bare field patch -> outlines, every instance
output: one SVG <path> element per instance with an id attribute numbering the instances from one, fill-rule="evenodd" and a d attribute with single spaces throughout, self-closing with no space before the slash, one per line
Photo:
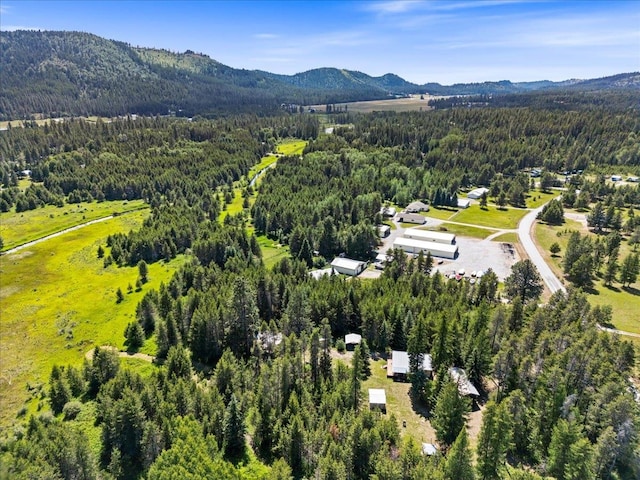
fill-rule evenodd
<path id="1" fill-rule="evenodd" d="M 341 108 L 351 112 L 362 113 L 370 113 L 376 111 L 394 111 L 398 112 L 415 111 L 427 111 L 433 109 L 428 104 L 429 100 L 443 98 L 438 96 L 423 95 L 421 100 L 421 95 L 411 95 L 410 97 L 404 98 L 394 98 L 382 100 L 378 100 L 354 102 L 336 104 L 336 108 Z M 326 105 L 313 105 L 308 108 L 312 108 L 319 112 L 326 112 Z"/>

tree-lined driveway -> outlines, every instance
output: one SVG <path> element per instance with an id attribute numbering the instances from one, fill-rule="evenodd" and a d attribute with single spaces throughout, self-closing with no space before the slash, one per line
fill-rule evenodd
<path id="1" fill-rule="evenodd" d="M 564 286 L 546 262 L 538 250 L 532 238 L 532 229 L 538 214 L 545 207 L 543 206 L 531 211 L 523 217 L 518 226 L 518 236 L 522 245 L 530 259 L 535 265 L 539 272 L 541 277 L 551 292 L 554 293 L 559 290 L 566 292 L 566 288 Z"/>

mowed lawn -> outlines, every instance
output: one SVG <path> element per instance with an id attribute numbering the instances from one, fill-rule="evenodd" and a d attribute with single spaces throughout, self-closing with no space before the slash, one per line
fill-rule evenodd
<path id="1" fill-rule="evenodd" d="M 368 408 L 368 388 L 381 388 L 385 390 L 387 403 L 387 415 L 395 415 L 400 431 L 402 435 L 409 435 L 419 442 L 429 442 L 433 443 L 435 440 L 435 432 L 431 426 L 430 422 L 420 413 L 416 412 L 413 407 L 411 399 L 409 395 L 410 383 L 396 382 L 386 377 L 386 360 L 380 360 L 375 361 L 371 360 L 370 364 L 371 368 L 371 375 L 362 385 L 362 392 L 365 408 Z M 403 422 L 406 422 L 406 427 L 403 427 Z"/>
<path id="2" fill-rule="evenodd" d="M 3 251 L 83 223 L 117 214 L 149 208 L 141 199 L 131 201 L 112 201 L 69 204 L 59 207 L 49 205 L 44 207 L 18 213 L 13 211 L 0 214 L 0 235 L 4 241 Z"/>
<path id="3" fill-rule="evenodd" d="M 613 310 L 612 321 L 615 328 L 629 332 L 640 333 L 640 317 L 638 313 L 640 309 L 640 280 L 633 284 L 630 289 L 625 289 L 617 282 L 613 282 L 612 287 L 606 287 L 601 279 L 595 277 L 593 288 L 588 290 L 590 303 L 594 305 L 611 305 Z M 579 231 L 584 235 L 586 231 L 585 227 L 579 222 L 567 219 L 563 226 L 553 226 L 537 223 L 535 229 L 535 239 L 539 246 L 543 256 L 559 278 L 563 278 L 562 260 L 572 231 Z M 624 241 L 620 249 L 619 264 L 632 251 Z M 552 257 L 549 251 L 550 245 L 556 241 L 560 246 L 561 250 L 557 256 Z M 566 286 L 570 283 L 565 281 Z"/>
<path id="4" fill-rule="evenodd" d="M 452 233 L 461 236 L 471 237 L 481 239 L 483 239 L 494 233 L 494 231 L 478 227 L 448 223 L 443 223 L 437 227 L 427 228 L 427 230 L 445 232 Z"/>
<path id="5" fill-rule="evenodd" d="M 452 221 L 471 224 L 479 226 L 501 229 L 516 229 L 520 220 L 529 212 L 526 210 L 509 208 L 501 210 L 493 206 L 488 206 L 486 210 L 482 210 L 477 203 L 467 208 L 462 210 L 448 219 Z"/>
<path id="6" fill-rule="evenodd" d="M 536 208 L 541 206 L 553 199 L 559 196 L 560 192 L 548 192 L 546 193 L 538 191 L 531 191 L 526 197 L 526 204 L 528 208 Z"/>
<path id="7" fill-rule="evenodd" d="M 149 212 L 140 211 L 88 226 L 45 241 L 13 254 L 0 256 L 0 355 L 2 367 L 0 382 L 0 425 L 6 425 L 29 396 L 26 384 L 46 383 L 53 364 L 68 364 L 81 365 L 86 352 L 96 345 L 112 345 L 122 349 L 124 341 L 124 330 L 128 322 L 134 320 L 136 306 L 146 292 L 159 286 L 160 282 L 168 282 L 177 268 L 187 260 L 183 256 L 166 264 L 161 262 L 149 265 L 149 281 L 140 292 L 126 293 L 128 284 L 135 285 L 138 274 L 137 267 L 103 267 L 103 260 L 96 257 L 98 245 L 104 245 L 109 234 L 138 229 Z M 125 301 L 116 304 L 116 291 L 119 287 L 125 294 Z"/>

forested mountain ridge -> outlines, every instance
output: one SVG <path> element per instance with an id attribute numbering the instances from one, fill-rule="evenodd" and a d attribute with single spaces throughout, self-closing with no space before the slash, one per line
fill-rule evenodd
<path id="1" fill-rule="evenodd" d="M 166 114 L 171 110 L 185 116 L 254 111 L 268 113 L 277 110 L 281 103 L 307 104 L 344 102 L 385 98 L 392 94 L 428 93 L 439 95 L 506 94 L 560 88 L 599 90 L 639 88 L 640 73 L 622 74 L 601 79 L 558 82 L 543 81 L 518 83 L 506 81 L 443 86 L 435 82 L 417 86 L 391 73 L 375 78 L 361 72 L 332 68 L 320 68 L 292 75 L 278 75 L 273 73 L 232 68 L 191 50 L 181 53 L 149 48 L 134 47 L 123 42 L 105 39 L 89 33 L 45 31 L 3 32 L 0 42 L 0 67 L 3 73 L 3 88 L 0 94 L 0 120 L 23 118 L 39 113 L 49 116 L 81 115 Z"/>

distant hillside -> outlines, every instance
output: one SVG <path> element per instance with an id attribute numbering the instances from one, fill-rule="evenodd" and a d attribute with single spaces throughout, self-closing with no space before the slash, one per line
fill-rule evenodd
<path id="1" fill-rule="evenodd" d="M 392 94 L 427 93 L 438 95 L 489 95 L 509 94 L 559 88 L 594 90 L 639 88 L 640 74 L 622 74 L 607 78 L 581 81 L 512 83 L 507 81 L 445 86 L 435 83 L 415 85 L 391 73 L 375 78 L 361 72 L 331 68 L 320 68 L 290 76 L 232 68 L 196 52 L 175 53 L 164 50 L 132 47 L 128 44 L 80 32 L 54 32 L 18 31 L 3 32 L 0 38 L 0 70 L 2 74 L 2 88 L 0 92 L 0 120 L 24 118 L 39 112 L 47 116 L 92 115 L 114 116 L 129 113 L 148 114 L 166 114 L 173 111 L 181 115 L 215 115 L 237 112 L 251 112 L 268 113 L 276 111 L 282 103 L 303 104 L 333 103 L 386 98 Z"/>

